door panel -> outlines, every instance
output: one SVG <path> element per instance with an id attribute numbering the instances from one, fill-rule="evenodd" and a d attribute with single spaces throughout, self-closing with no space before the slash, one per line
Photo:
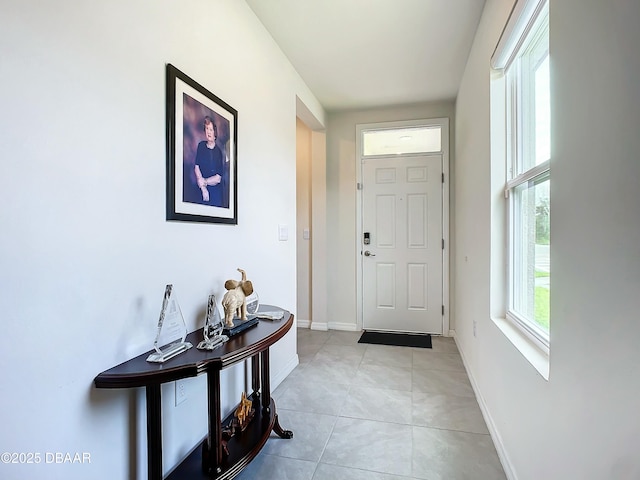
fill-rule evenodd
<path id="1" fill-rule="evenodd" d="M 381 309 L 395 309 L 396 305 L 396 293 L 395 264 L 376 263 L 376 308 Z"/>
<path id="2" fill-rule="evenodd" d="M 427 266 L 423 264 L 408 264 L 408 305 L 408 309 L 415 310 L 426 310 L 427 306 L 425 293 L 427 292 Z"/>
<path id="3" fill-rule="evenodd" d="M 408 213 L 408 218 L 406 226 L 407 230 L 408 248 L 427 248 L 427 198 L 426 194 L 415 194 L 411 195 L 407 195 Z"/>
<path id="4" fill-rule="evenodd" d="M 368 330 L 395 331 L 442 334 L 442 249 L 441 245 L 442 233 L 442 154 L 389 158 L 365 159 L 362 164 L 363 193 L 362 212 L 363 232 L 370 232 L 370 245 L 362 245 L 363 252 L 369 251 L 369 256 L 363 256 L 363 328 Z"/>
<path id="5" fill-rule="evenodd" d="M 378 195 L 376 198 L 376 220 L 375 225 L 397 225 L 396 214 L 397 209 L 396 204 L 396 195 Z M 376 243 L 379 248 L 396 248 L 395 229 L 393 228 L 386 229 L 384 228 L 378 228 L 377 230 Z"/>

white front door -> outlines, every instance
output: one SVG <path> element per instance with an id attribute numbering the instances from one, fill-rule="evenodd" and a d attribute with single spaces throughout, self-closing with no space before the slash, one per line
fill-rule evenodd
<path id="1" fill-rule="evenodd" d="M 442 192 L 442 153 L 410 156 L 367 159 L 362 160 L 362 287 L 363 329 L 369 330 L 443 334 L 443 309 Z"/>

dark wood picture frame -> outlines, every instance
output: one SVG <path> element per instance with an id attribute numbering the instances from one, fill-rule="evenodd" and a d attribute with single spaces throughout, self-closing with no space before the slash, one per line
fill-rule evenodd
<path id="1" fill-rule="evenodd" d="M 236 225 L 238 221 L 237 190 L 237 130 L 238 118 L 237 111 L 208 90 L 172 65 L 166 64 L 166 124 L 167 158 L 166 219 L 179 221 L 217 223 Z"/>

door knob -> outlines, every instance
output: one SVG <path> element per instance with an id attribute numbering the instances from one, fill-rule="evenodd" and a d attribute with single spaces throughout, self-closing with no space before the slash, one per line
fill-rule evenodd
<path id="1" fill-rule="evenodd" d="M 371 253 L 371 252 L 367 250 L 364 252 L 364 256 L 369 257 L 371 256 L 375 256 L 375 254 Z"/>

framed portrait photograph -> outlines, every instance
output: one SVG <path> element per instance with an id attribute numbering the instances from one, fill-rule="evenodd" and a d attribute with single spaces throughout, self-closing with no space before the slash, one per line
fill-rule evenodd
<path id="1" fill-rule="evenodd" d="M 237 225 L 237 111 L 171 64 L 167 64 L 166 72 L 167 170 L 167 197 L 166 214 L 167 220 L 218 223 Z"/>

